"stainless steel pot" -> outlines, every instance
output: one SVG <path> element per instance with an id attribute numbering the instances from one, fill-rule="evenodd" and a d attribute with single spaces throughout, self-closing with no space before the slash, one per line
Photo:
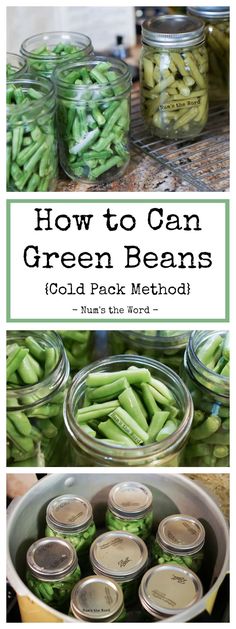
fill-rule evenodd
<path id="1" fill-rule="evenodd" d="M 200 519 L 206 530 L 206 562 L 207 566 L 205 588 L 207 592 L 200 601 L 189 609 L 169 619 L 168 622 L 186 622 L 193 619 L 206 609 L 211 612 L 218 589 L 223 580 L 228 569 L 229 545 L 227 524 L 222 513 L 213 498 L 201 486 L 180 474 L 147 473 L 143 471 L 137 474 L 109 473 L 105 471 L 97 473 L 52 474 L 45 477 L 34 486 L 22 497 L 13 500 L 8 510 L 8 538 L 7 549 L 9 581 L 16 592 L 23 622 L 78 622 L 78 621 L 54 610 L 37 599 L 26 586 L 24 581 L 25 567 L 25 556 L 28 547 L 36 538 L 42 536 L 44 531 L 46 507 L 49 501 L 54 497 L 63 493 L 77 494 L 87 499 L 92 503 L 95 521 L 98 525 L 103 522 L 106 508 L 108 495 L 112 485 L 127 479 L 143 482 L 150 488 L 153 494 L 154 520 L 158 525 L 160 520 L 169 515 L 177 512 L 188 513 Z"/>

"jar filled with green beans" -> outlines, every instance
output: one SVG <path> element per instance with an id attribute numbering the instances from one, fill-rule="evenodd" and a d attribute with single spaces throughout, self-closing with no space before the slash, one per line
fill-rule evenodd
<path id="1" fill-rule="evenodd" d="M 124 600 L 121 586 L 111 578 L 100 575 L 92 575 L 80 580 L 75 586 L 71 594 L 70 615 L 74 616 L 78 621 L 85 622 L 121 622 L 125 620 L 126 614 L 124 606 Z"/>
<path id="2" fill-rule="evenodd" d="M 55 332 L 35 331 L 12 331 L 7 333 L 7 364 L 6 368 L 7 378 L 7 462 L 9 466 L 31 466 L 58 465 L 64 462 L 66 445 L 63 424 L 63 403 L 65 391 L 69 376 L 69 365 L 61 339 Z"/>
<path id="3" fill-rule="evenodd" d="M 38 598 L 46 604 L 61 612 L 68 613 L 71 592 L 74 586 L 80 579 L 81 573 L 75 549 L 70 543 L 64 540 L 55 538 L 50 539 L 46 537 L 38 540 L 31 545 L 28 550 L 26 560 L 27 564 L 26 581 L 29 588 L 35 595 Z"/>
<path id="4" fill-rule="evenodd" d="M 208 83 L 207 79 L 208 67 L 208 58 L 205 43 L 205 34 L 204 23 L 198 18 L 180 15 L 164 15 L 159 18 L 155 18 L 145 21 L 142 28 L 142 38 L 143 46 L 140 63 L 141 99 L 141 109 L 147 130 L 151 133 L 165 139 L 190 139 L 196 137 L 205 126 L 208 116 Z"/>
<path id="5" fill-rule="evenodd" d="M 89 330 L 82 330 L 78 331 L 72 330 L 60 330 L 59 333 L 62 339 L 70 365 L 71 371 L 72 372 L 80 371 L 79 370 L 90 363 L 93 356 L 95 336 L 93 331 Z"/>
<path id="6" fill-rule="evenodd" d="M 175 466 L 181 464 L 183 452 L 192 424 L 193 409 L 191 396 L 180 377 L 166 366 L 151 359 L 135 355 L 117 355 L 94 363 L 82 370 L 75 376 L 67 393 L 64 408 L 64 420 L 70 440 L 69 465 L 88 466 L 110 466 L 130 465 Z"/>
<path id="7" fill-rule="evenodd" d="M 230 43 L 230 25 L 229 23 L 230 11 L 229 7 L 213 6 L 209 7 L 203 6 L 201 7 L 188 7 L 188 13 L 192 15 L 197 16 L 204 20 L 206 27 L 206 41 L 209 60 L 209 96 L 212 102 L 229 100 L 229 65 Z"/>
<path id="8" fill-rule="evenodd" d="M 108 508 L 106 514 L 106 525 L 109 530 L 123 530 L 132 533 L 145 540 L 149 537 L 152 529 L 153 519 L 152 498 L 152 494 L 149 488 L 142 484 L 134 481 L 124 481 L 112 487 L 109 493 L 108 500 Z"/>
<path id="9" fill-rule="evenodd" d="M 193 422 L 189 440 L 185 452 L 186 465 L 194 466 L 229 466 L 229 390 L 230 382 L 229 377 L 230 359 L 229 334 L 224 331 L 195 331 L 191 334 L 185 354 L 182 370 L 182 377 L 191 393 L 194 406 Z"/>
<path id="10" fill-rule="evenodd" d="M 53 72 L 59 63 L 74 61 L 81 58 L 89 56 L 93 53 L 93 48 L 92 43 L 89 37 L 83 34 L 75 32 L 58 31 L 37 34 L 26 39 L 22 43 L 20 49 L 22 56 L 26 59 L 29 70 L 38 75 L 47 77 L 51 77 Z"/>
<path id="11" fill-rule="evenodd" d="M 90 549 L 90 560 L 94 574 L 110 577 L 121 585 L 123 591 L 125 606 L 130 606 L 137 598 L 139 582 L 148 564 L 148 550 L 144 541 L 139 537 L 133 534 L 122 531 L 110 531 L 102 534 L 95 539 Z"/>
<path id="12" fill-rule="evenodd" d="M 6 76 L 7 80 L 19 78 L 25 73 L 27 69 L 27 65 L 25 59 L 20 55 L 13 53 L 11 53 L 7 52 L 6 67 Z"/>
<path id="13" fill-rule="evenodd" d="M 192 516 L 180 514 L 176 514 L 167 517 L 160 522 L 155 538 L 151 545 L 151 552 L 153 563 L 158 565 L 162 565 L 166 563 L 175 563 L 191 569 L 197 574 L 200 570 L 204 556 L 203 548 L 205 541 L 205 529 L 201 522 Z"/>
<path id="14" fill-rule="evenodd" d="M 30 192 L 54 190 L 57 176 L 57 148 L 55 118 L 55 94 L 52 82 L 47 79 L 27 76 L 17 79 L 13 76 L 7 83 L 6 99 L 7 105 L 7 132 L 6 136 L 7 142 L 7 178 L 6 185 L 8 191 Z"/>
<path id="15" fill-rule="evenodd" d="M 57 68 L 54 74 L 57 102 L 57 123 L 59 131 L 59 142 L 60 162 L 63 169 L 70 178 L 76 180 L 100 181 L 102 182 L 112 180 L 122 175 L 128 165 L 130 156 L 128 142 L 130 122 L 130 107 L 131 75 L 128 66 L 123 62 L 114 58 L 94 57 L 74 63 L 64 64 Z"/>
<path id="16" fill-rule="evenodd" d="M 108 332 L 110 353 L 115 354 L 136 354 L 146 356 L 157 360 L 165 364 L 178 373 L 182 363 L 184 353 L 189 337 L 189 332 L 184 330 L 183 331 L 153 330 L 138 331 L 134 330 L 130 331 L 116 330 Z"/>
<path id="17" fill-rule="evenodd" d="M 78 554 L 79 560 L 84 555 L 89 548 L 96 534 L 96 528 L 93 519 L 93 513 L 91 504 L 86 499 L 69 494 L 67 495 L 60 495 L 52 500 L 47 507 L 46 516 L 47 527 L 46 525 L 45 535 L 49 537 L 56 537 L 66 539 L 75 549 Z"/>

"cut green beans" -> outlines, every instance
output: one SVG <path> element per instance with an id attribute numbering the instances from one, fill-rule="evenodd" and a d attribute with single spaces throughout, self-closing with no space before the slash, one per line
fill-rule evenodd
<path id="1" fill-rule="evenodd" d="M 67 614 L 69 605 L 71 592 L 74 586 L 81 578 L 81 571 L 79 565 L 70 575 L 61 580 L 48 582 L 39 580 L 28 570 L 26 574 L 26 581 L 29 588 L 38 598 L 51 607 Z"/>
<path id="2" fill-rule="evenodd" d="M 60 330 L 59 333 L 62 339 L 71 368 L 71 371 L 74 372 L 78 371 L 90 363 L 93 355 L 94 336 L 93 332 L 89 331 L 79 330 L 81 331 L 67 330 Z"/>
<path id="3" fill-rule="evenodd" d="M 168 331 L 170 330 L 156 331 L 149 330 L 143 331 L 119 331 L 115 330 L 108 333 L 109 346 L 111 354 L 136 354 L 146 356 L 155 359 L 164 364 L 165 364 L 178 373 L 180 369 L 189 334 L 187 331 Z"/>
<path id="4" fill-rule="evenodd" d="M 221 460 L 229 466 L 229 369 L 230 361 L 229 332 L 192 332 L 188 347 L 186 351 L 182 376 L 191 393 L 195 410 L 190 438 L 185 451 L 185 461 L 187 465 L 208 466 L 216 466 L 216 460 Z"/>
<path id="5" fill-rule="evenodd" d="M 57 117 L 59 133 L 59 145 L 61 166 L 71 179 L 83 179 L 93 181 L 111 179 L 119 175 L 123 172 L 129 161 L 128 137 L 130 122 L 130 107 L 129 103 L 131 78 L 128 68 L 124 63 L 117 60 L 109 60 L 98 57 L 94 57 L 89 60 L 67 65 L 63 64 L 55 71 L 55 80 L 57 95 Z"/>
<path id="6" fill-rule="evenodd" d="M 90 56 L 93 51 L 92 43 L 89 37 L 80 33 L 60 32 L 55 31 L 36 35 L 28 38 L 22 43 L 20 51 L 23 57 L 26 59 L 29 70 L 33 73 L 41 76 L 50 77 L 58 64 L 64 61 L 68 62 L 85 57 Z"/>
<path id="7" fill-rule="evenodd" d="M 208 87 L 207 83 L 208 61 L 207 51 L 204 44 L 203 23 L 196 19 L 196 24 L 191 23 L 194 18 L 182 18 L 186 23 L 186 32 L 190 33 L 192 27 L 196 37 L 189 37 L 189 43 L 184 44 L 184 35 L 182 47 L 180 45 L 179 33 L 178 16 L 166 16 L 166 18 L 149 20 L 143 24 L 143 47 L 140 64 L 141 98 L 141 109 L 147 129 L 152 133 L 162 138 L 179 139 L 192 138 L 198 135 L 206 124 L 208 115 Z M 169 40 L 163 40 L 163 32 Z M 196 30 L 200 32 L 197 40 L 196 36 Z M 178 32 L 178 39 L 175 38 Z M 183 32 L 185 28 L 182 24 Z"/>
<path id="8" fill-rule="evenodd" d="M 87 377 L 85 394 L 87 405 L 76 410 L 76 421 L 82 430 L 89 426 L 95 433 L 94 437 L 98 439 L 107 439 L 125 447 L 140 446 L 164 440 L 177 430 L 181 421 L 181 412 L 172 392 L 162 381 L 153 377 L 147 368 L 136 368 L 132 366 L 125 370 L 106 372 L 90 372 Z"/>
<path id="9" fill-rule="evenodd" d="M 32 78 L 25 78 L 14 80 L 14 76 L 12 82 L 7 82 L 7 190 L 14 191 L 26 191 L 30 192 L 39 191 L 53 190 L 57 173 L 57 150 L 55 124 L 55 105 L 54 90 L 52 84 L 46 79 L 37 80 Z"/>
<path id="10" fill-rule="evenodd" d="M 27 461 L 35 456 L 36 465 L 43 466 L 46 462 L 53 464 L 52 454 L 59 443 L 63 421 L 62 412 L 65 384 L 68 377 L 68 363 L 58 336 L 53 333 L 43 333 L 37 334 L 33 333 L 28 334 L 20 333 L 14 333 L 12 338 L 7 340 L 7 443 L 8 465 L 13 465 L 21 461 L 27 465 Z"/>
<path id="11" fill-rule="evenodd" d="M 204 556 L 204 552 L 201 550 L 191 555 L 177 555 L 173 553 L 169 553 L 163 550 L 153 536 L 151 543 L 151 553 L 153 565 L 162 565 L 166 563 L 172 563 L 182 565 L 190 568 L 193 572 L 198 573 L 201 567 Z"/>
<path id="12" fill-rule="evenodd" d="M 140 518 L 129 518 L 125 519 L 125 517 L 120 518 L 119 516 L 114 514 L 108 509 L 106 513 L 106 526 L 108 530 L 112 530 L 125 531 L 136 535 L 141 538 L 145 540 L 149 537 L 152 528 L 153 520 L 153 512 L 151 511 L 142 517 Z"/>

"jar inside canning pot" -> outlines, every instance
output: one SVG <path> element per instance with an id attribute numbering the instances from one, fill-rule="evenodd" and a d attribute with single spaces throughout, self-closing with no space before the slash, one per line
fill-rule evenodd
<path id="1" fill-rule="evenodd" d="M 139 596 L 142 607 L 147 612 L 149 617 L 153 617 L 159 620 L 165 620 L 187 609 L 197 603 L 203 595 L 203 590 L 201 582 L 197 575 L 188 568 L 174 564 L 167 563 L 161 566 L 156 566 L 148 570 L 143 577 L 139 589 Z"/>
<path id="2" fill-rule="evenodd" d="M 210 344 L 213 348 L 217 343 L 219 347 L 226 338 L 226 331 L 194 331 L 191 334 L 184 358 L 181 375 L 192 396 L 194 407 L 194 411 L 193 422 L 189 440 L 185 452 L 185 459 L 186 465 L 211 466 L 229 466 L 229 416 L 230 412 L 229 407 L 230 383 L 229 376 L 215 371 L 211 365 L 207 366 L 199 359 L 199 353 L 206 343 Z"/>
<path id="3" fill-rule="evenodd" d="M 110 349 L 112 354 L 136 354 L 146 356 L 157 360 L 165 364 L 178 373 L 181 366 L 184 353 L 189 337 L 189 332 L 184 330 L 173 331 L 161 330 L 155 331 L 149 330 L 141 331 L 131 330 L 133 331 L 113 330 L 108 335 Z"/>
<path id="4" fill-rule="evenodd" d="M 152 546 L 152 556 L 155 563 L 160 565 L 172 562 L 180 564 L 189 568 L 196 573 L 200 570 L 203 559 L 203 548 L 205 540 L 205 530 L 201 522 L 192 516 L 180 514 L 176 514 L 167 517 L 161 521 L 158 527 L 155 540 Z"/>
<path id="5" fill-rule="evenodd" d="M 141 99 L 141 110 L 148 131 L 162 138 L 179 139 L 188 139 L 193 138 L 199 134 L 206 124 L 208 116 L 208 84 L 207 80 L 208 66 L 208 59 L 205 44 L 205 31 L 203 21 L 198 18 L 180 15 L 169 15 L 144 21 L 142 28 L 142 36 L 143 46 L 140 63 Z"/>
<path id="6" fill-rule="evenodd" d="M 45 603 L 60 611 L 67 613 L 68 610 L 71 592 L 76 582 L 80 579 L 81 573 L 75 549 L 65 540 L 53 538 L 42 538 L 33 543 L 27 551 L 27 566 L 26 581 L 28 586 L 33 593 Z"/>
<path id="7" fill-rule="evenodd" d="M 6 76 L 7 80 L 14 78 L 19 78 L 21 75 L 25 73 L 27 69 L 27 65 L 25 59 L 20 55 L 13 53 L 7 52 L 6 67 Z"/>
<path id="8" fill-rule="evenodd" d="M 63 169 L 71 179 L 105 182 L 115 179 L 123 174 L 129 162 L 130 95 L 131 91 L 131 75 L 128 65 L 117 59 L 98 56 L 93 57 L 72 63 L 62 64 L 55 70 L 54 77 L 57 99 L 57 121 L 59 132 L 59 140 L 60 162 Z"/>
<path id="9" fill-rule="evenodd" d="M 59 63 L 73 61 L 80 58 L 90 56 L 93 52 L 92 42 L 89 37 L 83 34 L 75 32 L 59 31 L 40 33 L 25 39 L 21 45 L 20 52 L 27 61 L 27 65 L 30 71 L 39 75 L 47 77 L 51 77 L 53 72 Z"/>
<path id="10" fill-rule="evenodd" d="M 226 6 L 223 7 L 218 6 L 187 7 L 188 14 L 199 17 L 205 22 L 206 28 L 206 40 L 209 62 L 209 95 L 212 102 L 228 100 L 229 96 L 229 72 L 230 50 L 230 26 L 229 22 L 230 14 L 230 8 Z"/>
<path id="11" fill-rule="evenodd" d="M 55 116 L 55 94 L 54 87 L 51 81 L 42 77 L 37 78 L 28 74 L 16 79 L 14 75 L 7 82 L 6 98 L 7 124 L 6 138 L 7 142 L 7 165 L 6 172 L 7 178 L 6 185 L 8 191 L 26 192 L 55 190 L 57 171 L 57 146 Z"/>
<path id="12" fill-rule="evenodd" d="M 140 483 L 133 481 L 124 481 L 112 487 L 109 493 L 108 500 L 108 507 L 106 515 L 106 525 L 109 530 L 124 530 L 135 534 L 143 539 L 147 539 L 151 532 L 153 520 L 152 499 L 152 494 L 148 487 Z"/>
<path id="13" fill-rule="evenodd" d="M 125 617 L 124 602 L 122 589 L 119 584 L 109 577 L 98 575 L 92 575 L 81 580 L 76 584 L 71 593 L 70 614 L 82 622 L 121 622 Z"/>
<path id="14" fill-rule="evenodd" d="M 49 537 L 57 537 L 65 539 L 70 542 L 77 552 L 80 558 L 90 546 L 95 536 L 96 530 L 93 518 L 92 506 L 86 499 L 70 495 L 61 495 L 53 499 L 47 506 L 46 517 L 47 526 L 44 534 Z"/>
<path id="15" fill-rule="evenodd" d="M 58 334 L 54 332 L 38 331 L 12 331 L 7 334 L 7 451 L 8 466 L 31 466 L 58 465 L 64 462 L 65 452 L 65 435 L 63 423 L 63 403 L 66 387 L 69 377 L 69 365 L 62 342 Z"/>
<path id="16" fill-rule="evenodd" d="M 109 531 L 101 535 L 95 539 L 90 549 L 90 560 L 94 573 L 100 575 L 109 576 L 119 583 L 122 587 L 124 596 L 125 604 L 130 605 L 136 599 L 138 585 L 141 577 L 148 563 L 148 551 L 145 542 L 137 536 L 123 531 Z"/>
<path id="17" fill-rule="evenodd" d="M 71 446 L 68 454 L 69 458 L 68 465 L 91 466 L 133 465 L 172 466 L 179 465 L 182 458 L 184 448 L 191 428 L 193 408 L 190 394 L 177 374 L 164 365 L 146 357 L 134 355 L 118 355 L 93 363 L 78 373 L 73 380 L 64 404 L 64 418 L 67 431 L 71 442 Z M 87 375 L 99 372 L 111 372 L 125 370 L 131 367 L 144 368 L 149 370 L 152 376 L 160 380 L 172 392 L 175 403 L 180 413 L 180 423 L 174 432 L 158 443 L 157 441 L 144 445 L 127 447 L 123 445 L 108 443 L 103 439 L 94 437 L 83 429 L 77 420 L 77 413 L 84 405 L 84 398 L 86 390 Z"/>

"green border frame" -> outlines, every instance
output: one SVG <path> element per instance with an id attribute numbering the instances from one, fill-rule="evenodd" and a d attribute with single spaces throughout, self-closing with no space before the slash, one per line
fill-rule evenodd
<path id="1" fill-rule="evenodd" d="M 116 323 L 152 323 L 208 323 L 229 322 L 230 312 L 230 265 L 229 261 L 230 235 L 230 223 L 229 200 L 221 199 L 137 199 L 87 199 L 40 199 L 8 199 L 6 209 L 7 250 L 6 253 L 6 319 L 7 323 L 35 323 L 107 323 L 111 324 Z M 50 203 L 67 203 L 71 204 L 76 203 L 90 204 L 105 203 L 126 203 L 130 204 L 145 203 L 151 204 L 155 203 L 182 203 L 186 204 L 197 203 L 223 203 L 225 207 L 225 318 L 209 319 L 153 319 L 141 318 L 115 319 L 111 318 L 107 319 L 102 317 L 93 319 L 78 319 L 74 318 L 66 319 L 12 319 L 11 316 L 11 211 L 11 203 L 23 203 L 43 203 L 48 205 Z"/>

